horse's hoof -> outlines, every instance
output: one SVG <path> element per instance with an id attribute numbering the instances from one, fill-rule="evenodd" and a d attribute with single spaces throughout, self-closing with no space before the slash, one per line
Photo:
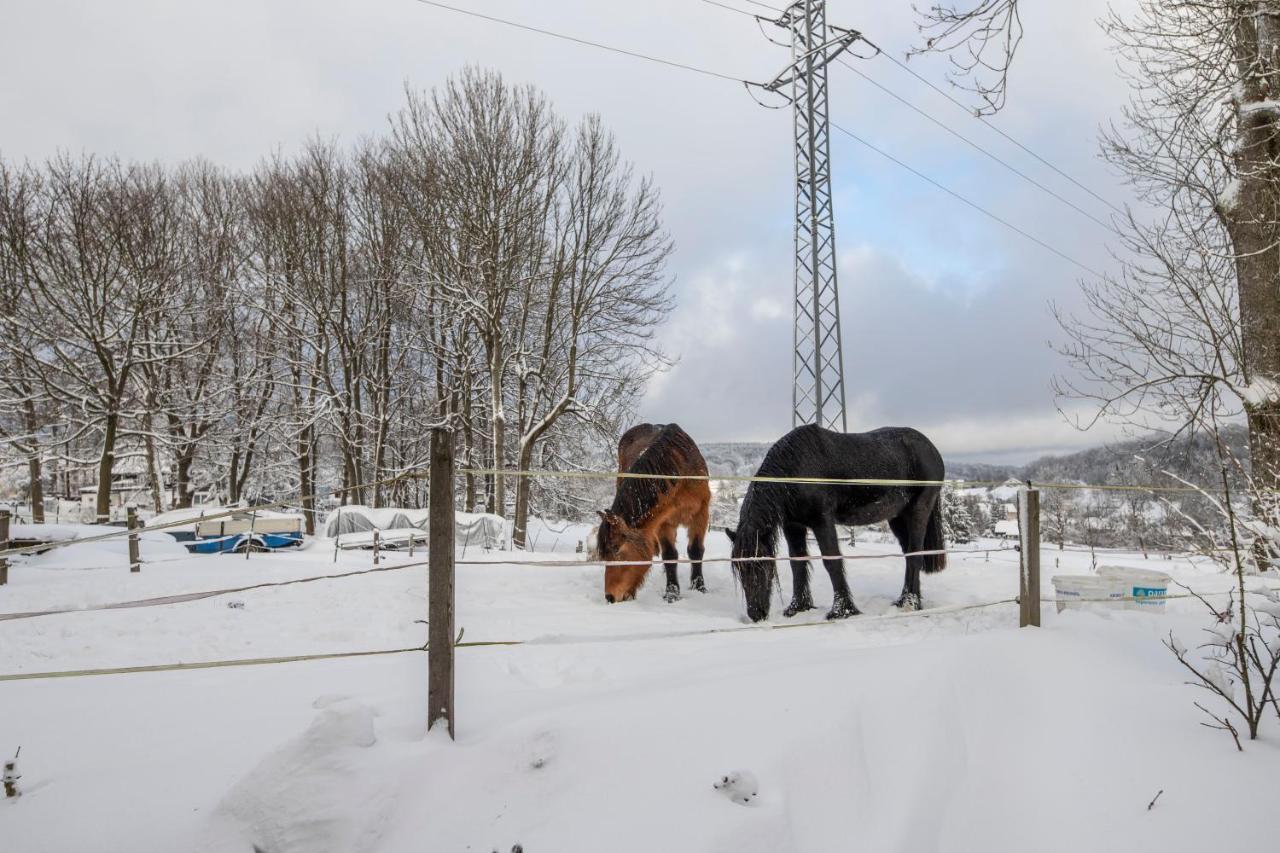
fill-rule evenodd
<path id="1" fill-rule="evenodd" d="M 901 609 L 909 611 L 918 611 L 923 609 L 920 597 L 913 593 L 905 593 L 895 602 L 895 606 Z"/>
<path id="2" fill-rule="evenodd" d="M 663 596 L 665 601 L 669 603 L 673 603 L 681 599 L 681 595 L 678 587 L 674 586 L 668 586 Z"/>
<path id="3" fill-rule="evenodd" d="M 794 599 L 783 612 L 784 617 L 791 617 L 801 612 L 813 609 L 815 605 L 810 601 L 804 601 L 798 602 Z"/>
<path id="4" fill-rule="evenodd" d="M 853 616 L 860 615 L 861 611 L 854 605 L 852 601 L 837 601 L 826 615 L 826 620 L 834 620 L 847 618 Z"/>
<path id="5" fill-rule="evenodd" d="M 699 576 L 691 580 L 690 585 L 691 589 L 695 590 L 702 593 L 706 593 L 707 589 L 703 577 Z"/>

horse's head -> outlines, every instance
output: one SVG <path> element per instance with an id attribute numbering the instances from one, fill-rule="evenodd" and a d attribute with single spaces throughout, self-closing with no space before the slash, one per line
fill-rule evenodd
<path id="1" fill-rule="evenodd" d="M 772 588 L 776 581 L 776 564 L 774 560 L 774 537 L 745 534 L 726 528 L 725 532 L 732 545 L 733 570 L 744 592 L 748 616 L 755 623 L 768 617 L 770 608 Z"/>
<path id="2" fill-rule="evenodd" d="M 615 512 L 599 511 L 601 521 L 598 529 L 596 543 L 599 559 L 609 563 L 629 563 L 635 565 L 607 565 L 605 571 L 605 598 L 608 603 L 626 601 L 634 598 L 645 579 L 655 552 L 655 544 L 648 535 L 632 527 Z"/>

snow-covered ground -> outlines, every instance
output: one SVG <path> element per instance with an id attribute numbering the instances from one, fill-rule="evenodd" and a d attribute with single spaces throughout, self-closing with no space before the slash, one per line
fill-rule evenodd
<path id="1" fill-rule="evenodd" d="M 1238 754 L 1227 735 L 1203 728 L 1179 665 L 1158 641 L 1172 628 L 1190 643 L 1205 624 L 1198 602 L 1171 600 L 1163 613 L 1044 611 L 1044 628 L 1018 630 L 1016 607 L 956 608 L 1016 596 L 1016 553 L 953 557 L 947 571 L 924 579 L 926 606 L 943 611 L 900 617 L 891 605 L 902 584 L 901 562 L 888 545 L 860 543 L 849 553 L 886 556 L 848 564 L 851 587 L 866 616 L 825 624 L 820 610 L 786 621 L 776 605 L 770 625 L 813 624 L 802 631 L 749 626 L 725 563 L 708 566 L 708 591 L 665 604 L 658 570 L 635 602 L 606 605 L 599 567 L 460 565 L 457 618 L 467 641 L 521 640 L 525 645 L 458 649 L 456 743 L 436 731 L 424 737 L 426 659 L 418 653 L 233 668 L 0 682 L 0 757 L 21 747 L 22 798 L 0 803 L 0 851 L 37 851 L 389 851 L 568 851 L 1195 850 L 1231 845 L 1262 850 L 1275 844 L 1274 804 L 1280 770 L 1280 720 L 1267 719 L 1262 740 Z M 138 609 L 82 612 L 0 622 L 0 674 L 405 647 L 424 642 L 425 565 L 410 568 Z M 17 562 L 0 594 L 1 613 L 96 605 L 368 568 L 371 555 L 316 540 L 298 552 L 194 557 L 158 536 L 143 543 L 144 571 L 130 576 L 121 544 L 71 546 Z M 1107 554 L 1104 561 L 1165 570 L 1201 591 L 1225 591 L 1230 581 L 1203 564 Z M 539 528 L 540 560 L 566 560 L 587 528 Z M 755 778 L 759 794 L 744 806 L 713 786 L 739 770 Z M 1045 573 L 1087 571 L 1089 554 L 1045 549 Z M 511 554 L 472 548 L 461 559 L 502 561 Z M 813 580 L 820 608 L 831 596 L 820 567 Z M 726 555 L 729 543 L 715 533 L 708 555 Z"/>

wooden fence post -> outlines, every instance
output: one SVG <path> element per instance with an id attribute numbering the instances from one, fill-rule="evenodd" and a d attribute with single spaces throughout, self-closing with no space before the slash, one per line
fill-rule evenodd
<path id="1" fill-rule="evenodd" d="M 1018 492 L 1018 512 L 1020 543 L 1020 587 L 1019 591 L 1020 613 L 1019 627 L 1041 626 L 1040 545 L 1040 492 L 1028 486 Z"/>
<path id="2" fill-rule="evenodd" d="M 139 573 L 141 569 L 140 561 L 139 540 L 137 532 L 131 532 L 128 538 L 128 554 L 131 573 Z M 138 524 L 137 511 L 136 506 L 130 504 L 127 508 L 127 528 L 131 531 L 136 531 Z"/>
<path id="3" fill-rule="evenodd" d="M 254 539 L 256 531 L 256 510 L 252 510 L 251 515 L 250 524 L 247 538 L 245 541 L 245 550 L 246 560 L 250 559 L 250 555 L 254 548 Z"/>
<path id="4" fill-rule="evenodd" d="M 437 427 L 432 431 L 430 454 L 428 570 L 428 731 L 441 717 L 445 720 L 451 739 L 455 737 L 454 702 L 454 630 L 455 580 L 454 527 L 455 523 L 453 478 L 454 468 L 452 430 Z"/>
<path id="5" fill-rule="evenodd" d="M 9 549 L 9 536 L 10 514 L 7 510 L 0 510 L 0 552 Z M 8 559 L 0 555 L 0 585 L 7 585 L 8 577 Z"/>
<path id="6" fill-rule="evenodd" d="M 379 565 L 380 559 L 380 530 L 376 527 L 373 532 L 373 545 L 372 562 L 375 567 Z"/>

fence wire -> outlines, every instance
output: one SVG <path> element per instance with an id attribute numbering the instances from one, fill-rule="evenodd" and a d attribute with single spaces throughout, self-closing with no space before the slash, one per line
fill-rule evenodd
<path id="1" fill-rule="evenodd" d="M 454 643 L 456 648 L 506 647 L 533 645 L 574 645 L 678 639 L 747 632 L 761 633 L 782 630 L 828 626 L 865 624 L 869 622 L 950 615 L 973 610 L 1016 603 L 1017 599 L 1003 599 L 997 601 L 949 606 L 916 611 L 870 615 L 854 620 L 828 620 L 783 624 L 760 624 L 670 632 L 659 632 L 624 635 L 601 635 L 577 637 L 550 637 L 531 640 L 503 640 L 459 641 Z M 429 645 L 383 650 L 367 650 L 247 659 L 238 659 L 36 672 L 0 674 L 0 682 L 34 680 L 250 666 L 387 655 L 429 651 Z"/>

